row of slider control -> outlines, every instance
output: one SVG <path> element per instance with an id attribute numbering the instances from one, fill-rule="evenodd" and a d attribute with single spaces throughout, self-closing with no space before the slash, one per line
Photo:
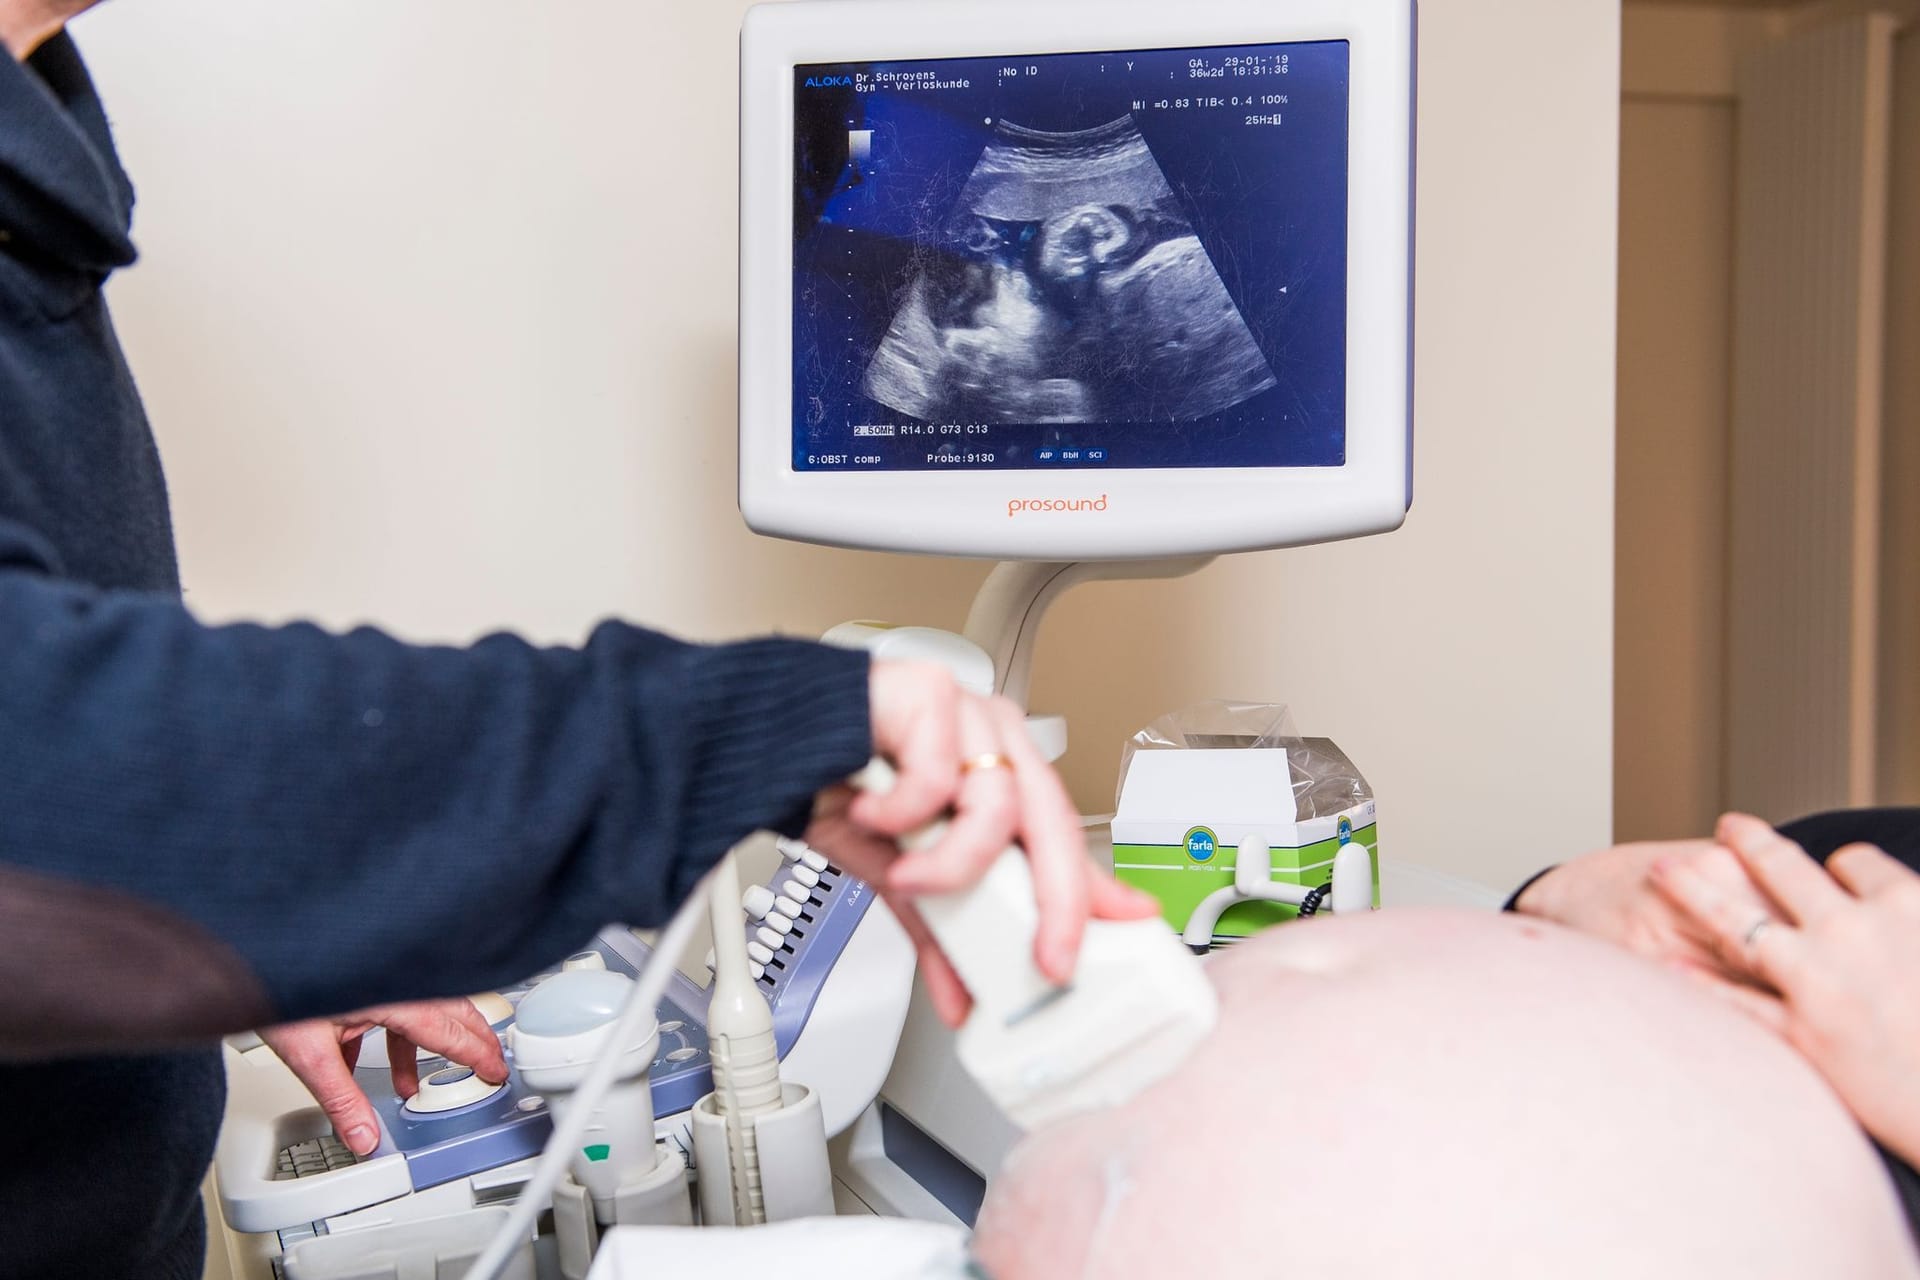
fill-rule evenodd
<path id="1" fill-rule="evenodd" d="M 803 909 L 801 904 L 782 894 L 778 895 L 764 886 L 755 885 L 745 891 L 742 898 L 742 907 L 749 917 L 782 934 L 788 933 L 799 918 Z"/>
<path id="2" fill-rule="evenodd" d="M 756 981 L 765 975 L 767 967 L 775 962 L 777 953 L 790 947 L 788 939 L 804 909 L 802 903 L 811 901 L 809 892 L 797 879 L 802 873 L 818 883 L 819 875 L 796 859 L 790 869 L 793 875 L 782 885 L 779 893 L 763 885 L 752 885 L 742 893 L 741 905 L 744 912 L 757 926 L 747 946 L 750 973 Z M 809 856 L 825 861 L 799 842 L 782 840 L 782 853 L 793 859 Z"/>
<path id="3" fill-rule="evenodd" d="M 817 875 L 826 871 L 828 866 L 827 858 L 800 840 L 787 837 L 781 837 L 776 840 L 776 848 L 784 858 Z"/>
<path id="4" fill-rule="evenodd" d="M 792 934 L 801 919 L 813 919 L 804 914 L 813 901 L 812 888 L 821 884 L 822 874 L 830 865 L 825 857 L 801 841 L 782 837 L 775 842 L 786 863 L 786 878 L 777 890 L 763 885 L 752 885 L 742 893 L 741 909 L 756 926 L 747 947 L 750 973 L 756 980 L 762 978 L 780 951 L 791 949 L 791 942 L 787 935 Z"/>
<path id="5" fill-rule="evenodd" d="M 749 963 L 749 973 L 757 980 L 765 974 L 765 962 L 753 957 Z M 706 953 L 705 966 L 711 972 L 717 972 L 717 958 L 714 949 L 710 948 Z M 771 959 L 772 953 L 757 943 L 749 944 L 750 958 L 757 949 Z"/>

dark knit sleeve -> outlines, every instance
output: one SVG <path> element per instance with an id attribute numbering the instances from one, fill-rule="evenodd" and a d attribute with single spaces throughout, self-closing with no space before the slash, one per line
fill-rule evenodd
<path id="1" fill-rule="evenodd" d="M 1851 843 L 1874 844 L 1916 871 L 1920 871 L 1920 806 L 1829 811 L 1796 820 L 1777 827 L 1780 833 L 1803 847 L 1811 856 L 1823 863 L 1837 850 Z M 1556 868 L 1551 866 L 1533 874 L 1509 895 L 1502 910 L 1514 911 L 1521 896 L 1536 882 Z"/>
<path id="2" fill-rule="evenodd" d="M 1559 864 L 1552 864 L 1532 874 L 1510 893 L 1501 908 L 1501 912 L 1510 913 L 1517 912 L 1520 899 L 1533 885 L 1558 868 Z"/>
<path id="3" fill-rule="evenodd" d="M 1864 843 L 1876 845 L 1911 868 L 1920 871 L 1920 807 L 1901 807 L 1842 810 L 1819 813 L 1784 824 L 1778 828 L 1781 834 L 1801 845 L 1811 855 L 1823 863 L 1836 851 L 1849 844 Z"/>
<path id="4" fill-rule="evenodd" d="M 0 1051 L 33 1047 L 19 986 L 37 982 L 42 1017 L 82 981 L 95 992 L 150 991 L 141 1037 L 202 1033 L 263 1010 L 237 1011 L 251 988 L 278 1019 L 485 988 L 535 972 L 609 922 L 660 923 L 715 858 L 753 830 L 802 823 L 814 792 L 860 767 L 870 753 L 866 655 L 785 639 L 703 647 L 608 622 L 581 648 L 538 648 L 503 634 L 462 649 L 407 645 L 370 629 L 337 636 L 308 625 L 204 627 L 168 596 L 93 591 L 21 570 L 0 570 L 0 994 Z M 204 979 L 202 1004 L 232 1006 L 215 1017 L 177 993 Z M 69 1039 L 111 1041 L 111 1025 Z"/>

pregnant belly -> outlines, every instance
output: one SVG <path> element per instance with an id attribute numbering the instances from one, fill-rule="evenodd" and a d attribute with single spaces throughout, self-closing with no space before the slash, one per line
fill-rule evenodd
<path id="1" fill-rule="evenodd" d="M 1537 922 L 1483 913 L 1392 911 L 1278 928 L 1233 950 L 1209 967 L 1223 1004 L 1217 1032 L 1174 1076 L 1115 1111 L 1076 1118 L 1028 1137 L 991 1187 L 975 1239 L 976 1254 L 996 1278 L 1165 1275 L 1687 1277 L 1918 1276 L 1911 1242 L 1878 1158 L 1842 1106 L 1797 1053 L 1684 979 L 1591 939 Z"/>

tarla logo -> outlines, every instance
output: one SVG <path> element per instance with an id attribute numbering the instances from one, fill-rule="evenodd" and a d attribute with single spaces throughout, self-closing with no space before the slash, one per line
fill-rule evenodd
<path id="1" fill-rule="evenodd" d="M 854 82 L 850 75 L 838 75 L 836 76 L 809 76 L 805 82 L 805 87 L 814 88 L 837 87 L 851 87 Z"/>
<path id="2" fill-rule="evenodd" d="M 1202 826 L 1190 829 L 1183 840 L 1185 851 L 1190 861 L 1197 863 L 1209 863 L 1218 851 L 1218 836 L 1210 829 Z"/>

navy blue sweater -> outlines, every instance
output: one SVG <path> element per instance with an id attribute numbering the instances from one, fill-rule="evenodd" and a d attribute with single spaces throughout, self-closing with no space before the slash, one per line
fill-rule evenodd
<path id="1" fill-rule="evenodd" d="M 757 827 L 793 828 L 817 789 L 861 765 L 870 751 L 864 656 L 782 639 L 704 648 L 609 623 L 580 650 L 540 649 L 501 635 L 466 649 L 410 647 L 368 629 L 337 637 L 313 627 L 201 626 L 182 608 L 159 458 L 100 292 L 107 274 L 132 260 L 131 192 L 78 52 L 61 35 L 23 64 L 0 57 L 0 1098 L 0 1277 L 198 1277 L 204 1238 L 197 1196 L 221 1113 L 224 1083 L 212 1033 L 380 1002 L 482 989 L 536 971 L 608 921 L 659 922 L 718 854 Z M 152 1056 L 98 1055 L 169 1043 L 184 1047 Z"/>

